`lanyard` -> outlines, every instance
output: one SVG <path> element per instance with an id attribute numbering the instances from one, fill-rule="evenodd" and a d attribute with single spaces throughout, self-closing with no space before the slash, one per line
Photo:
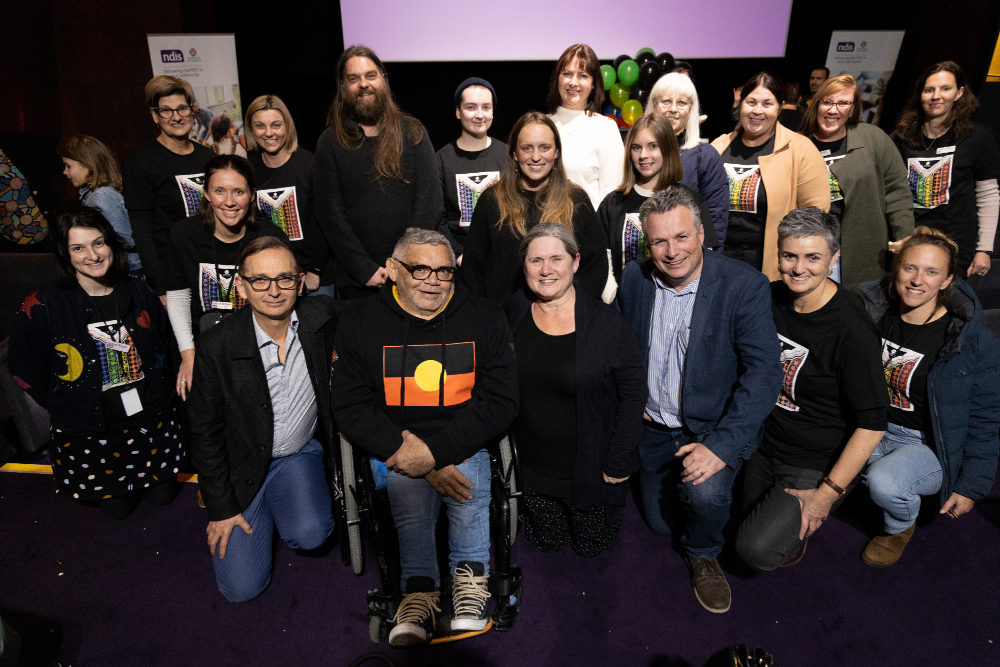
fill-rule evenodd
<path id="1" fill-rule="evenodd" d="M 114 306 L 114 311 L 117 326 L 108 325 L 108 334 L 112 341 L 117 344 L 121 344 L 121 330 L 124 325 L 120 311 L 120 304 L 118 296 L 118 291 L 113 289 L 112 293 L 107 296 L 111 296 Z M 106 325 L 109 321 L 98 305 L 96 300 L 87 292 L 88 299 L 100 318 Z"/>
<path id="2" fill-rule="evenodd" d="M 228 288 L 224 288 L 222 279 L 217 244 L 219 240 L 212 234 L 215 272 L 216 281 L 218 286 L 219 299 L 216 301 L 225 302 L 230 302 L 230 297 L 234 288 L 235 282 L 235 269 L 233 269 L 233 274 L 230 279 Z M 246 228 L 243 236 L 239 241 L 236 253 L 238 258 L 245 248 L 248 234 Z"/>

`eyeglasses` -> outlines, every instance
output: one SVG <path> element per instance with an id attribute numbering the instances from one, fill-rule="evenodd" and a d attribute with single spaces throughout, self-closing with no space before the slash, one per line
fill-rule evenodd
<path id="1" fill-rule="evenodd" d="M 182 118 L 190 117 L 192 113 L 192 107 L 188 105 L 183 105 L 175 109 L 165 107 L 153 108 L 161 118 L 168 119 L 172 117 L 175 112 Z"/>
<path id="2" fill-rule="evenodd" d="M 819 102 L 819 106 L 822 108 L 829 109 L 835 107 L 840 111 L 845 111 L 855 104 L 853 101 L 835 101 L 826 99 Z"/>
<path id="3" fill-rule="evenodd" d="M 692 105 L 690 102 L 682 99 L 678 100 L 665 99 L 661 99 L 657 102 L 657 106 L 663 109 L 667 109 L 674 105 L 678 110 L 683 111 Z"/>
<path id="4" fill-rule="evenodd" d="M 447 266 L 439 267 L 435 269 L 428 266 L 422 265 L 411 266 L 393 257 L 393 261 L 404 267 L 412 276 L 416 280 L 424 280 L 430 277 L 431 273 L 435 273 L 439 280 L 447 282 L 452 280 L 457 270 L 457 267 Z"/>
<path id="5" fill-rule="evenodd" d="M 269 291 L 270 287 L 272 283 L 277 283 L 278 288 L 282 290 L 291 290 L 297 288 L 299 281 L 299 276 L 291 275 L 283 275 L 275 278 L 271 278 L 263 276 L 254 276 L 252 277 L 242 276 L 242 279 L 249 284 L 252 289 L 257 292 Z"/>

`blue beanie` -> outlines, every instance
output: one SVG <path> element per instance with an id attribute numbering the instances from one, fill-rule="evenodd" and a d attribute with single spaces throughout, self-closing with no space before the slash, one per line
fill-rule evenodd
<path id="1" fill-rule="evenodd" d="M 460 106 L 462 93 L 467 88 L 471 86 L 482 86 L 489 90 L 491 94 L 494 106 L 496 105 L 496 93 L 492 85 L 484 79 L 476 77 L 470 77 L 461 83 L 456 90 L 454 98 L 456 108 Z"/>

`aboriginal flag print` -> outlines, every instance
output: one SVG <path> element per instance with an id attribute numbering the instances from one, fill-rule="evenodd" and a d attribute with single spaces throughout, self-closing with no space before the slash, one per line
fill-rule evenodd
<path id="1" fill-rule="evenodd" d="M 177 175 L 175 176 L 185 208 L 187 218 L 199 214 L 200 202 L 204 193 L 204 174 L 192 174 L 188 175 Z"/>
<path id="2" fill-rule="evenodd" d="M 909 399 L 910 393 L 910 382 L 918 366 L 925 355 L 898 345 L 883 338 L 882 359 L 890 397 L 890 406 L 911 413 L 915 408 Z"/>
<path id="3" fill-rule="evenodd" d="M 257 194 L 257 202 L 259 210 L 277 226 L 285 232 L 290 241 L 298 241 L 304 238 L 297 205 L 296 186 L 264 190 L 259 190 Z"/>
<path id="4" fill-rule="evenodd" d="M 729 181 L 730 211 L 757 213 L 757 197 L 760 181 L 759 165 L 724 164 Z"/>
<path id="5" fill-rule="evenodd" d="M 951 174 L 953 163 L 954 153 L 940 157 L 924 158 L 909 158 L 908 163 L 908 180 L 913 195 L 914 207 L 919 209 L 928 208 L 934 208 L 949 203 Z"/>
<path id="6" fill-rule="evenodd" d="M 442 366 L 441 362 L 442 348 L 440 344 L 412 345 L 406 347 L 406 367 L 403 369 L 404 346 L 384 346 L 383 351 L 383 374 L 386 406 L 400 406 L 402 383 L 405 382 L 405 407 L 435 407 L 441 404 L 439 393 Z M 475 371 L 476 359 L 474 342 L 446 344 L 443 406 L 459 405 L 471 399 L 475 381 Z"/>
<path id="7" fill-rule="evenodd" d="M 805 362 L 809 354 L 809 349 L 779 334 L 778 336 L 781 346 L 781 361 L 784 373 L 784 378 L 780 394 L 776 402 L 777 406 L 791 412 L 799 412 L 800 408 L 795 402 L 795 388 L 798 374 Z"/>

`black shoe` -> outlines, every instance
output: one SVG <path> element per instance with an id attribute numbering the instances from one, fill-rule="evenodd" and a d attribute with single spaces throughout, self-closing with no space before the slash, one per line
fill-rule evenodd
<path id="1" fill-rule="evenodd" d="M 435 589 L 434 581 L 429 577 L 418 576 L 409 578 L 407 582 L 407 592 L 403 597 L 394 619 L 395 624 L 389 634 L 390 646 L 403 647 L 427 644 L 433 636 L 436 625 L 435 612 L 440 612 L 440 592 Z"/>
<path id="2" fill-rule="evenodd" d="M 487 612 L 487 599 L 492 596 L 487 589 L 488 578 L 485 574 L 485 567 L 483 563 L 467 561 L 460 561 L 457 565 L 454 572 L 452 589 L 453 605 L 453 617 L 450 628 L 454 631 L 479 631 L 485 629 L 488 621 Z"/>

